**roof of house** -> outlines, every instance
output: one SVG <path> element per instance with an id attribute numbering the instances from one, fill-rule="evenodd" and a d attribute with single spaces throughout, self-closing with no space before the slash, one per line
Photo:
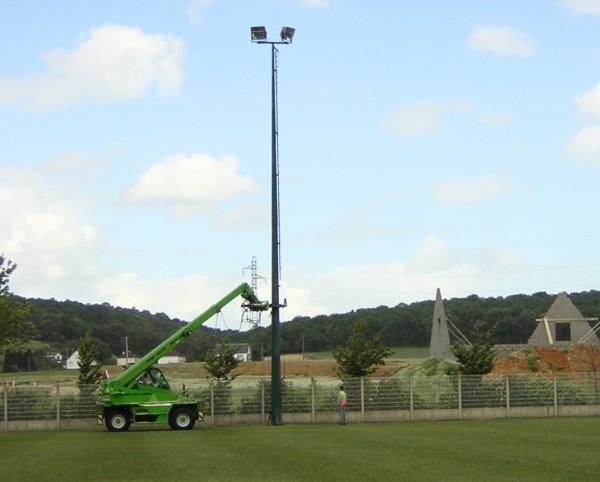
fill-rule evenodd
<path id="1" fill-rule="evenodd" d="M 160 358 L 171 357 L 175 357 L 186 358 L 184 357 L 186 356 L 179 352 L 174 352 L 174 351 L 167 354 Z"/>
<path id="2" fill-rule="evenodd" d="M 568 320 L 572 321 L 579 320 L 584 320 L 585 318 L 573 303 L 565 292 L 560 292 L 546 314 L 546 318 L 549 320 Z"/>

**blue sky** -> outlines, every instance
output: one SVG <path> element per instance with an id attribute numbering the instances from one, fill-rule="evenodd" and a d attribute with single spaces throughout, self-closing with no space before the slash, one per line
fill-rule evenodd
<path id="1" fill-rule="evenodd" d="M 73 1 L 50 2 L 25 0 L 0 4 L 0 130 L 0 182 L 4 206 L 0 213 L 0 252 L 19 265 L 11 280 L 12 292 L 24 296 L 134 307 L 189 320 L 243 281 L 250 281 L 250 263 L 257 258 L 259 297 L 270 297 L 270 47 L 250 43 L 249 27 L 263 24 L 273 41 L 284 24 L 296 28 L 293 43 L 279 48 L 279 103 L 281 214 L 281 297 L 289 301 L 281 320 L 433 299 L 439 287 L 444 298 L 586 291 L 599 288 L 600 264 L 596 193 L 600 171 L 600 0 L 472 1 L 215 0 Z M 225 313 L 222 323 L 232 329 L 240 326 L 237 310 Z"/>

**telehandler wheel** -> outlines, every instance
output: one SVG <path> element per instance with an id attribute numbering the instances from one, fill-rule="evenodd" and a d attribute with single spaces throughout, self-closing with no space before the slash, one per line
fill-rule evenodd
<path id="1" fill-rule="evenodd" d="M 174 409 L 171 413 L 169 419 L 169 424 L 172 429 L 177 430 L 189 430 L 193 428 L 195 424 L 196 420 L 195 414 L 193 410 L 189 408 L 185 407 L 180 407 Z"/>
<path id="2" fill-rule="evenodd" d="M 106 416 L 105 422 L 107 427 L 109 431 L 114 432 L 123 432 L 128 430 L 131 424 L 131 417 L 128 411 L 123 409 L 115 409 L 108 412 Z"/>

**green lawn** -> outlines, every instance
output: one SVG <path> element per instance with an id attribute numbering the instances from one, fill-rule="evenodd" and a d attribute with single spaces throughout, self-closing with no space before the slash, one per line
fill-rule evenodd
<path id="1" fill-rule="evenodd" d="M 378 424 L 324 425 L 245 426 L 202 428 L 188 432 L 135 430 L 125 433 L 111 433 L 104 431 L 36 432 L 0 433 L 0 455 L 3 481 L 123 480 L 136 481 L 355 481 L 576 481 L 597 480 L 600 469 L 596 447 L 600 424 L 600 418 L 553 418 L 471 421 L 433 421 Z"/>
<path id="2" fill-rule="evenodd" d="M 424 359 L 430 356 L 429 355 L 430 347 L 398 347 L 396 348 L 391 348 L 392 354 L 390 358 L 395 359 Z"/>

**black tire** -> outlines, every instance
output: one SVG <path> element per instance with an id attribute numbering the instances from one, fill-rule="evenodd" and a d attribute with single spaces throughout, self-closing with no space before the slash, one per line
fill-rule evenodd
<path id="1" fill-rule="evenodd" d="M 196 421 L 197 415 L 194 410 L 187 407 L 179 407 L 172 410 L 169 419 L 169 423 L 170 427 L 174 430 L 191 430 L 194 426 Z"/>
<path id="2" fill-rule="evenodd" d="M 114 432 L 124 432 L 128 430 L 131 424 L 131 417 L 128 411 L 124 409 L 115 409 L 107 412 L 105 420 L 105 424 L 109 431 Z"/>

